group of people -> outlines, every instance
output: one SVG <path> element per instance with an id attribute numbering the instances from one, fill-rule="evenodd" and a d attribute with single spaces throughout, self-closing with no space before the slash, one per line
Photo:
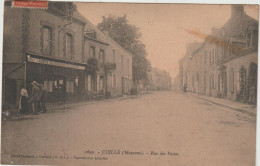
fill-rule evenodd
<path id="1" fill-rule="evenodd" d="M 19 107 L 20 113 L 25 114 L 31 112 L 34 114 L 39 114 L 40 111 L 44 113 L 48 112 L 47 111 L 46 106 L 47 95 L 47 91 L 42 84 L 39 84 L 35 81 L 34 81 L 30 84 L 32 84 L 32 89 L 30 97 L 29 97 L 26 89 L 24 88 L 21 89 Z"/>

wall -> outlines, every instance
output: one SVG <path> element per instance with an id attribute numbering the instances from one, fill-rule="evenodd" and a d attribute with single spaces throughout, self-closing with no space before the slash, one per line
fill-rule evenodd
<path id="1" fill-rule="evenodd" d="M 52 28 L 53 55 L 52 56 L 58 58 L 72 60 L 69 58 L 65 58 L 64 55 L 64 36 L 66 33 L 70 33 L 73 37 L 73 57 L 72 61 L 80 62 L 84 62 L 83 58 L 83 44 L 84 40 L 83 35 L 83 25 L 77 22 L 73 21 L 73 23 L 68 25 L 61 31 L 62 27 L 67 24 L 66 20 L 58 16 L 56 16 L 43 10 L 30 10 L 30 17 L 29 19 L 30 21 L 28 39 L 28 50 L 26 51 L 33 53 L 45 56 L 49 56 L 51 55 L 43 55 L 41 50 L 42 46 L 41 40 L 42 36 L 42 26 L 48 26 Z"/>
<path id="2" fill-rule="evenodd" d="M 115 52 L 115 56 L 116 70 L 112 71 L 112 74 L 108 76 L 108 91 L 110 91 L 112 96 L 116 96 L 121 95 L 124 93 L 130 93 L 130 90 L 132 86 L 132 55 L 125 51 L 121 46 L 111 39 L 108 39 L 109 45 L 107 51 L 107 56 L 108 54 L 106 61 L 109 62 L 113 63 L 113 49 Z M 116 75 L 116 86 L 112 87 L 113 81 L 112 75 Z M 123 86 L 122 77 L 125 81 Z M 129 66 L 127 64 L 127 58 L 129 61 Z M 123 61 L 122 63 L 121 55 L 123 57 Z M 124 89 L 121 88 L 125 87 L 124 88 Z"/>
<path id="3" fill-rule="evenodd" d="M 233 94 L 230 88 L 232 87 L 228 86 L 227 87 L 227 98 L 234 101 L 236 100 L 236 97 L 239 91 L 239 86 L 240 88 L 239 81 L 239 71 L 242 66 L 244 66 L 248 74 L 249 68 L 249 66 L 251 62 L 253 62 L 257 64 L 258 60 L 258 54 L 257 52 L 253 52 L 253 53 L 248 54 L 239 58 L 234 59 L 231 61 L 230 61 L 225 64 L 227 67 L 226 66 L 227 74 L 227 84 L 229 85 L 231 84 L 230 80 L 231 82 L 230 76 L 231 78 L 230 72 L 232 68 L 234 72 L 234 90 Z"/>

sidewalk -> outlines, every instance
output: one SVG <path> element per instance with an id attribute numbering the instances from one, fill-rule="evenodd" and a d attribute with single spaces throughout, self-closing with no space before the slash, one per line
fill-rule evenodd
<path id="1" fill-rule="evenodd" d="M 240 112 L 245 113 L 251 116 L 256 116 L 256 113 L 257 109 L 256 105 L 251 105 L 244 103 L 242 103 L 225 99 L 212 97 L 203 95 L 201 95 L 189 92 L 184 93 L 186 94 L 206 101 L 217 105 L 222 107 L 227 108 Z"/>
<path id="2" fill-rule="evenodd" d="M 47 113 L 52 112 L 63 109 L 76 107 L 86 105 L 98 103 L 115 101 L 117 100 L 134 99 L 143 94 L 138 94 L 140 95 L 132 95 L 117 97 L 109 98 L 95 99 L 84 101 L 72 103 L 59 104 L 57 103 L 47 103 L 46 105 L 47 111 L 48 109 Z M 18 109 L 13 109 L 9 110 L 6 110 L 2 112 L 2 120 L 12 120 L 29 119 L 33 119 L 31 118 L 36 116 L 31 113 L 27 114 L 20 114 Z M 37 114 L 40 115 L 42 114 Z"/>

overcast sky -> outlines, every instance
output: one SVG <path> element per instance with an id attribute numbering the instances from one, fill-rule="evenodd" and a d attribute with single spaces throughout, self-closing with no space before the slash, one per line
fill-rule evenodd
<path id="1" fill-rule="evenodd" d="M 140 28 L 140 32 L 142 33 L 142 41 L 146 46 L 148 54 L 147 58 L 151 61 L 152 66 L 161 69 L 166 70 L 173 78 L 178 75 L 178 62 L 184 55 L 186 51 L 186 44 L 190 42 L 197 41 L 202 42 L 202 39 L 187 33 L 184 29 L 195 30 L 199 30 L 203 33 L 210 34 L 212 27 L 220 27 L 231 17 L 231 10 L 229 5 L 198 5 L 176 4 L 147 4 L 113 3 L 77 3 L 78 11 L 82 14 L 95 25 L 96 25 L 102 21 L 102 16 L 107 16 L 110 14 L 118 16 L 122 16 L 126 14 L 130 24 L 132 24 Z M 258 6 L 254 5 L 245 6 L 246 13 L 257 20 L 258 20 Z"/>

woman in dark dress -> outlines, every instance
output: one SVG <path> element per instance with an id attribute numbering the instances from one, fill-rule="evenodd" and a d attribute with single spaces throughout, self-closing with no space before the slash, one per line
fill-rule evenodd
<path id="1" fill-rule="evenodd" d="M 19 105 L 19 109 L 21 114 L 23 114 L 28 113 L 29 109 L 28 104 L 28 97 L 29 99 L 28 95 L 27 90 L 23 88 L 22 87 L 21 91 L 20 95 L 21 94 Z"/>

